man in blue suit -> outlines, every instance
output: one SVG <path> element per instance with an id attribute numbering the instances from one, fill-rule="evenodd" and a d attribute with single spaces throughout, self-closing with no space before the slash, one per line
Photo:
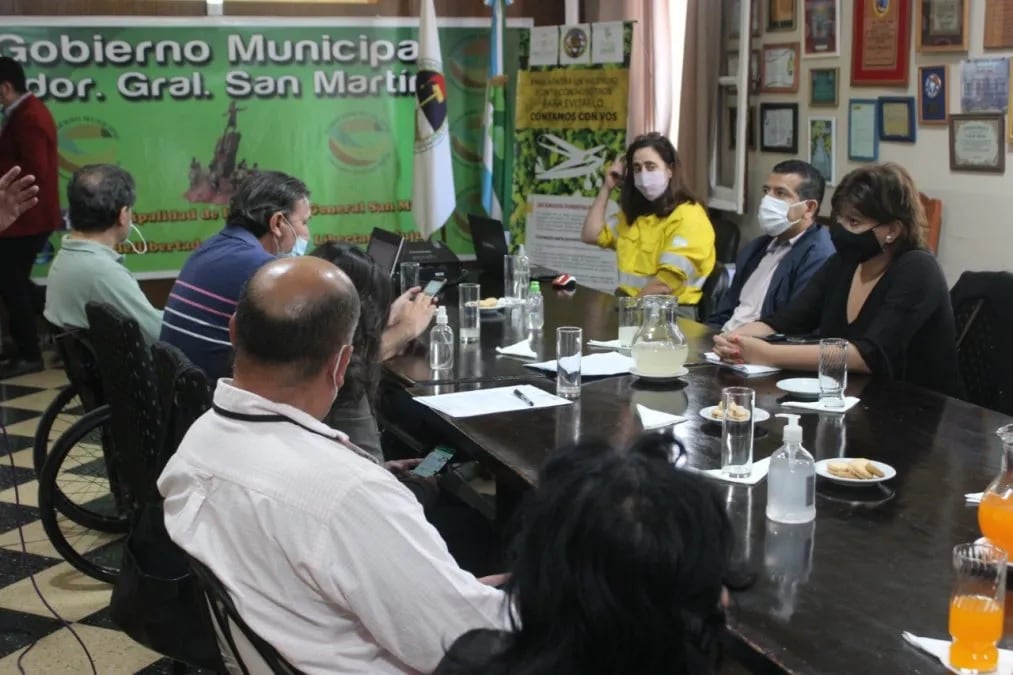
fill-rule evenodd
<path id="1" fill-rule="evenodd" d="M 715 328 L 728 331 L 773 313 L 789 303 L 805 286 L 813 275 L 835 251 L 827 230 L 816 222 L 825 188 L 825 179 L 811 164 L 798 160 L 787 160 L 776 165 L 763 185 L 763 197 L 758 210 L 758 220 L 765 234 L 748 243 L 738 255 L 734 277 L 731 285 L 705 323 Z"/>

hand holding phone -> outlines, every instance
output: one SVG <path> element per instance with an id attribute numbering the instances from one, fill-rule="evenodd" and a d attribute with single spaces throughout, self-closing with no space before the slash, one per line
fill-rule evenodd
<path id="1" fill-rule="evenodd" d="M 436 446 L 410 473 L 422 477 L 430 477 L 441 471 L 454 456 L 454 450 L 442 446 Z"/>
<path id="2" fill-rule="evenodd" d="M 447 282 L 445 278 L 435 278 L 428 282 L 421 293 L 434 299 L 442 290 Z"/>

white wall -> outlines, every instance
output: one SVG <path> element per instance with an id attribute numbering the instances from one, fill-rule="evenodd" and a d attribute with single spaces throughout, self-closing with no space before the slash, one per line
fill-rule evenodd
<path id="1" fill-rule="evenodd" d="M 944 202 L 938 258 L 951 286 L 964 270 L 1013 270 L 1013 162 L 1007 157 L 1007 175 L 962 173 L 949 171 L 949 141 L 947 126 L 918 126 L 916 144 L 879 142 L 879 161 L 894 161 L 906 167 L 922 192 Z M 861 164 L 847 160 L 847 112 L 849 98 L 875 98 L 885 95 L 916 97 L 918 66 L 949 64 L 949 111 L 960 114 L 959 62 L 964 59 L 1013 55 L 1013 50 L 983 50 L 985 3 L 981 0 L 971 0 L 970 40 L 969 53 L 915 53 L 914 28 L 912 24 L 909 84 L 906 90 L 899 87 L 850 87 L 853 0 L 841 0 L 840 58 L 801 59 L 798 94 L 761 94 L 750 98 L 758 113 L 760 102 L 795 102 L 799 103 L 798 137 L 799 157 L 807 159 L 807 120 L 810 115 L 837 117 L 836 170 L 838 179 Z M 755 210 L 761 195 L 759 188 L 773 165 L 791 157 L 787 154 L 750 152 L 748 168 L 747 214 L 743 218 L 742 244 L 760 234 L 755 222 Z M 809 108 L 809 68 L 839 68 L 840 86 L 837 108 Z M 760 44 L 802 41 L 802 0 L 798 0 L 797 32 L 764 33 L 753 41 L 754 48 Z M 824 201 L 823 214 L 829 214 L 830 186 Z M 759 141 L 759 119 L 755 121 Z"/>

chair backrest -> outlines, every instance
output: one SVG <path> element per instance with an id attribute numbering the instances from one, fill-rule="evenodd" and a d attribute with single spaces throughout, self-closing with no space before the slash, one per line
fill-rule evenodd
<path id="1" fill-rule="evenodd" d="M 935 254 L 937 253 L 939 238 L 940 237 L 942 213 L 942 200 L 931 198 L 923 193 L 919 193 L 919 197 L 926 215 L 927 227 L 924 233 L 925 245 L 926 249 Z"/>
<path id="2" fill-rule="evenodd" d="M 727 290 L 730 284 L 724 266 L 721 262 L 717 262 L 703 285 L 701 299 L 698 305 L 698 320 L 702 322 L 706 320 L 718 305 L 722 296 Z"/>
<path id="3" fill-rule="evenodd" d="M 711 220 L 715 233 L 715 248 L 717 260 L 722 263 L 730 264 L 735 262 L 739 247 L 741 232 L 737 225 L 719 215 L 720 212 L 711 211 Z"/>
<path id="4" fill-rule="evenodd" d="M 257 635 L 240 616 L 227 590 L 210 569 L 194 558 L 189 557 L 190 567 L 206 598 L 226 668 L 232 675 L 301 675 L 300 671 L 287 662 L 273 647 Z"/>
<path id="5" fill-rule="evenodd" d="M 86 308 L 91 334 L 103 387 L 111 412 L 111 429 L 117 474 L 122 479 L 128 511 L 136 510 L 138 505 L 159 499 L 155 482 L 159 473 L 153 469 L 160 452 L 164 425 L 150 350 L 136 320 L 125 316 L 113 307 L 105 303 L 89 302 Z"/>
<path id="6" fill-rule="evenodd" d="M 211 407 L 211 388 L 205 373 L 190 362 L 181 350 L 172 345 L 162 342 L 157 342 L 151 347 L 159 394 L 159 398 L 164 410 L 169 411 L 169 416 L 163 434 L 163 443 L 158 461 L 159 473 L 163 469 L 165 464 L 178 447 L 183 437 L 193 423 Z"/>
<path id="7" fill-rule="evenodd" d="M 958 359 L 968 401 L 1013 416 L 1013 363 L 1004 350 L 1013 340 L 1013 274 L 1006 272 L 964 272 L 950 293 L 956 324 Z"/>
<path id="8" fill-rule="evenodd" d="M 76 390 L 86 413 L 104 404 L 105 400 L 97 358 L 89 331 L 83 329 L 54 327 L 54 340 L 69 382 Z"/>

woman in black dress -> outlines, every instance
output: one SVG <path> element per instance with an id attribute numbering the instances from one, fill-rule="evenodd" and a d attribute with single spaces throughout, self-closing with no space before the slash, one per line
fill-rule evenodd
<path id="1" fill-rule="evenodd" d="M 716 491 L 705 479 L 670 466 L 671 440 L 659 434 L 649 434 L 628 450 L 617 450 L 602 442 L 587 441 L 551 453 L 540 472 L 538 485 L 522 509 L 507 589 L 516 611 L 514 632 L 473 630 L 456 641 L 433 675 L 705 675 L 712 672 L 723 620 L 718 604 L 732 543 L 730 526 Z"/>
<path id="2" fill-rule="evenodd" d="M 964 392 L 957 362 L 955 324 L 946 281 L 936 259 L 921 246 L 925 219 L 918 192 L 909 174 L 899 165 L 890 163 L 859 168 L 845 176 L 833 194 L 831 235 L 836 251 L 793 302 L 779 312 L 715 338 L 715 352 L 728 362 L 770 365 L 793 370 L 817 370 L 819 346 L 771 343 L 761 338 L 775 333 L 848 339 L 848 370 L 906 381 L 951 396 L 962 397 Z"/>

